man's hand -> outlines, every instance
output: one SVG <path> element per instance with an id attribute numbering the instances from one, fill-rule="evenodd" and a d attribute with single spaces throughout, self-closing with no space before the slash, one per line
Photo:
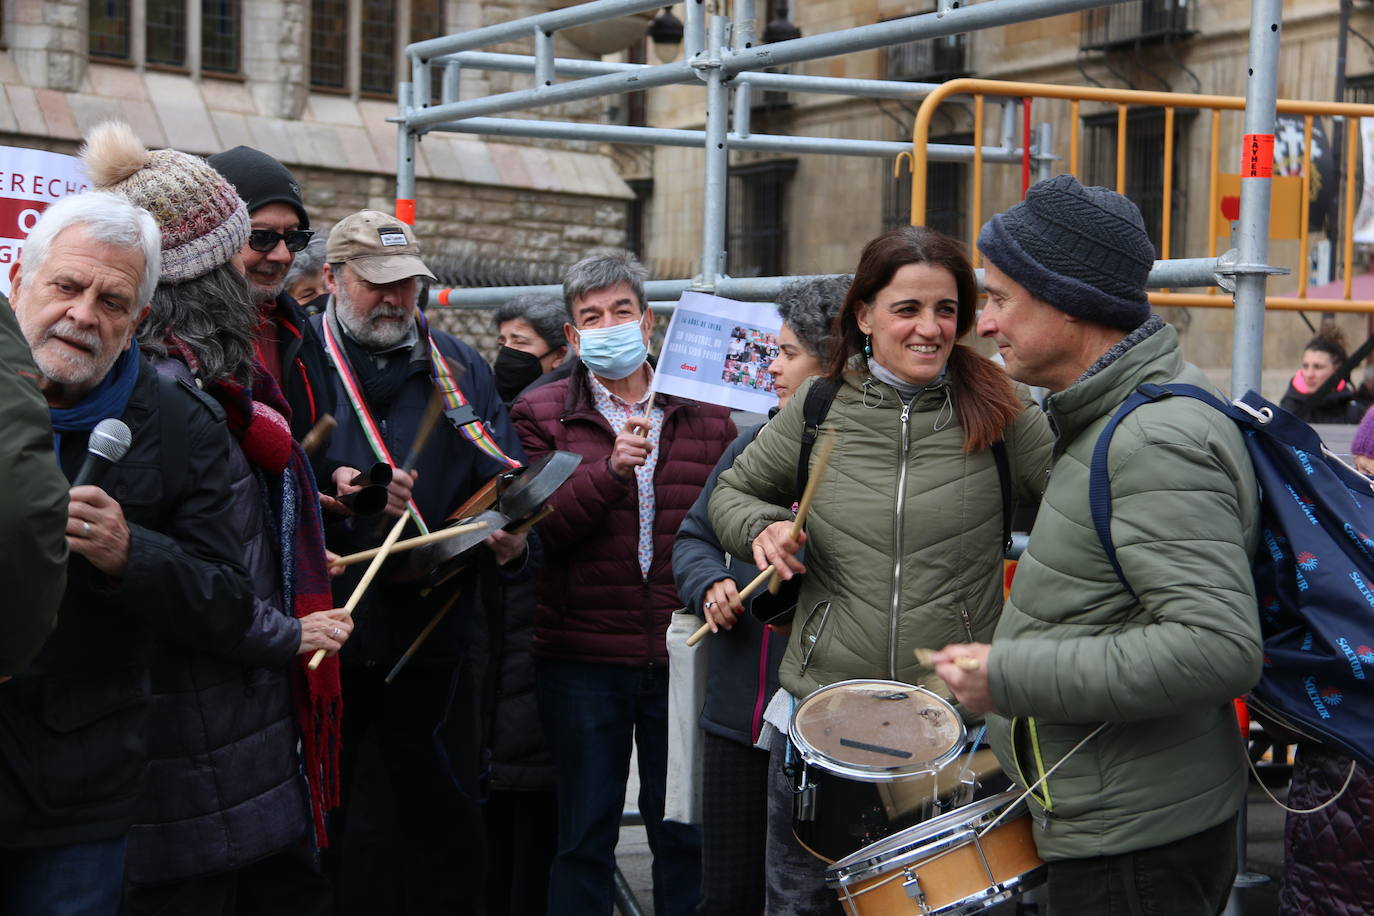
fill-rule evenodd
<path id="1" fill-rule="evenodd" d="M 499 530 L 486 538 L 483 543 L 491 550 L 499 566 L 504 566 L 522 557 L 526 548 L 528 532 L 524 531 L 517 534 Z"/>
<path id="2" fill-rule="evenodd" d="M 321 648 L 328 654 L 333 654 L 339 651 L 347 640 L 354 626 L 351 615 L 341 609 L 332 609 L 325 611 L 318 611 L 301 618 L 301 642 L 296 655 L 312 653 Z"/>
<path id="3" fill-rule="evenodd" d="M 418 470 L 406 471 L 398 468 L 393 470 L 392 482 L 387 487 L 388 501 L 383 513 L 397 519 L 406 512 L 410 501 L 414 484 L 418 477 Z"/>
<path id="4" fill-rule="evenodd" d="M 737 589 L 737 584 L 733 578 L 723 578 L 711 584 L 705 592 L 703 604 L 704 616 L 714 634 L 721 628 L 728 630 L 732 629 L 739 615 L 743 614 L 745 610 Z"/>
<path id="5" fill-rule="evenodd" d="M 346 466 L 339 466 L 332 472 L 332 480 L 337 496 L 343 496 L 358 491 L 362 487 L 353 485 L 349 482 L 359 475 L 358 469 Z M 323 509 L 342 516 L 349 516 L 353 513 L 336 498 L 320 493 L 320 501 Z"/>
<path id="6" fill-rule="evenodd" d="M 633 478 L 635 468 L 644 465 L 653 447 L 647 436 L 651 428 L 650 421 L 644 417 L 632 416 L 627 418 L 624 428 L 616 437 L 609 460 L 609 466 L 613 473 L 627 481 Z"/>
<path id="7" fill-rule="evenodd" d="M 988 670 L 989 645 L 980 643 L 967 644 L 951 644 L 934 653 L 931 659 L 937 675 L 945 681 L 960 704 L 972 714 L 996 712 L 990 693 Z M 978 663 L 976 667 L 966 662 L 961 665 L 954 663 L 959 658 L 971 659 Z"/>
<path id="8" fill-rule="evenodd" d="M 753 541 L 752 548 L 757 568 L 761 571 L 771 566 L 777 571 L 783 580 L 790 580 L 794 574 L 806 573 L 805 566 L 797 559 L 796 554 L 808 538 L 803 531 L 794 539 L 791 533 L 792 521 L 778 521 L 767 526 Z"/>
<path id="9" fill-rule="evenodd" d="M 111 578 L 120 579 L 127 569 L 131 537 L 121 506 L 99 487 L 86 485 L 74 488 L 70 491 L 68 520 L 66 530 L 70 550 L 84 556 L 99 570 Z"/>

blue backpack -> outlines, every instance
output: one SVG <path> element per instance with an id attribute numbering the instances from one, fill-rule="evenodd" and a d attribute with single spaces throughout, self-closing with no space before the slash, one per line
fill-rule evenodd
<path id="1" fill-rule="evenodd" d="M 1305 737 L 1352 756 L 1368 769 L 1374 761 L 1374 484 L 1325 451 L 1316 432 L 1302 420 L 1251 392 L 1232 405 L 1197 386 L 1144 384 L 1125 401 L 1097 439 L 1090 469 L 1090 504 L 1095 528 L 1119 581 L 1134 596 L 1121 570 L 1110 535 L 1110 485 L 1107 472 L 1107 451 L 1116 426 L 1139 406 L 1174 395 L 1199 399 L 1227 415 L 1241 427 L 1260 488 L 1262 538 L 1252 564 L 1264 644 L 1263 671 L 1247 700 L 1257 713 Z"/>

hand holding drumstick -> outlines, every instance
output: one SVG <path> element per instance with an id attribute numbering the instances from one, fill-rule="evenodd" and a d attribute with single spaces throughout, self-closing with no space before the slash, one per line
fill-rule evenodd
<path id="1" fill-rule="evenodd" d="M 917 650 L 919 661 L 933 666 L 937 675 L 946 683 L 960 704 L 971 713 L 978 714 L 996 711 L 991 695 L 988 674 L 988 660 L 991 646 L 983 643 L 952 644 L 930 654 L 928 660 L 920 657 L 923 650 Z"/>

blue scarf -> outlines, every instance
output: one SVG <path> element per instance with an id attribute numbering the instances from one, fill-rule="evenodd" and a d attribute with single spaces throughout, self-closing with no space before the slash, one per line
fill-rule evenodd
<path id="1" fill-rule="evenodd" d="M 125 411 L 139 374 L 140 356 L 137 340 L 133 339 L 127 350 L 118 358 L 104 379 L 72 408 L 50 408 L 50 416 L 54 432 L 54 450 L 60 457 L 61 433 L 76 431 L 89 432 L 104 418 L 121 417 Z"/>

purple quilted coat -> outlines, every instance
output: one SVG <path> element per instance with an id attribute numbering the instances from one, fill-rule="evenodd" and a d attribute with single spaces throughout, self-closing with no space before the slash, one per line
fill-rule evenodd
<path id="1" fill-rule="evenodd" d="M 537 657 L 627 666 L 667 665 L 665 634 L 672 611 L 680 606 L 672 573 L 672 548 L 676 533 L 725 447 L 735 438 L 736 430 L 727 409 L 661 394 L 656 402 L 665 412 L 654 481 L 656 504 L 653 540 L 654 555 L 647 578 L 640 572 L 638 556 L 638 503 L 635 482 L 622 480 L 608 468 L 615 434 L 593 405 L 586 368 L 581 366 L 569 378 L 529 391 L 511 407 L 511 417 L 531 462 L 553 449 L 582 454 L 582 464 L 550 500 L 554 512 L 539 525 L 545 556 L 531 650 Z"/>
<path id="2" fill-rule="evenodd" d="M 1280 912 L 1286 916 L 1361 916 L 1370 912 L 1370 902 L 1374 897 L 1374 789 L 1369 772 L 1357 764 L 1349 786 L 1336 802 L 1312 814 L 1288 814 L 1285 829 L 1285 866 L 1280 895 Z M 1311 809 L 1331 799 L 1342 788 L 1350 771 L 1351 759 L 1319 745 L 1301 744 L 1297 753 L 1288 801 L 1289 808 Z"/>

